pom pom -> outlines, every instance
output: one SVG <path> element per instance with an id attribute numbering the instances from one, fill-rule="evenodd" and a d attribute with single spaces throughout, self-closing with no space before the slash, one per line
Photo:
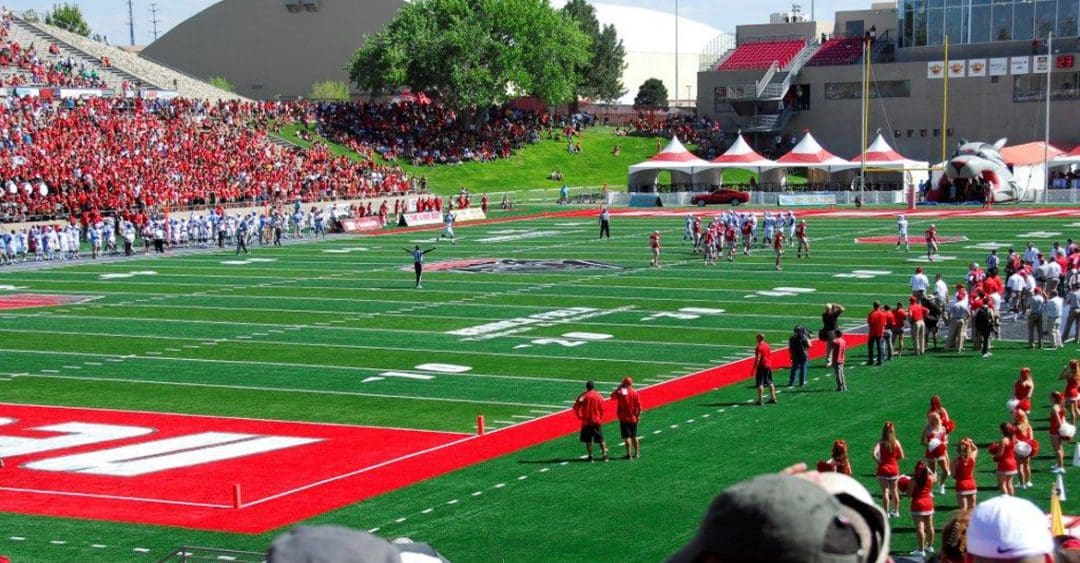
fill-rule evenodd
<path id="1" fill-rule="evenodd" d="M 945 422 L 946 433 L 952 433 L 955 429 L 956 425 L 954 421 L 950 420 L 949 420 Z"/>
<path id="2" fill-rule="evenodd" d="M 1063 421 L 1059 429 L 1059 435 L 1064 438 L 1068 439 L 1072 439 L 1076 433 L 1076 427 L 1072 424 Z"/>
<path id="3" fill-rule="evenodd" d="M 912 480 L 910 476 L 906 475 L 900 475 L 898 481 L 898 487 L 901 493 L 905 494 L 908 489 L 910 485 Z"/>
<path id="4" fill-rule="evenodd" d="M 822 473 L 831 472 L 835 472 L 835 466 L 832 460 L 824 460 L 818 461 L 816 467 L 817 471 Z"/>
<path id="5" fill-rule="evenodd" d="M 991 444 L 990 444 L 988 449 L 991 454 L 995 456 L 999 453 L 1001 447 L 999 442 L 995 442 Z"/>
<path id="6" fill-rule="evenodd" d="M 1011 398 L 1007 403 L 1007 409 L 1011 412 L 1015 411 L 1021 402 L 1015 398 Z"/>
<path id="7" fill-rule="evenodd" d="M 1025 458 L 1029 457 L 1032 453 L 1032 446 L 1030 443 L 1022 441 L 1018 441 L 1015 446 L 1014 449 L 1015 456 L 1021 458 Z"/>
<path id="8" fill-rule="evenodd" d="M 935 437 L 928 441 L 927 447 L 929 452 L 933 452 L 938 449 L 938 447 L 942 444 L 941 440 Z"/>

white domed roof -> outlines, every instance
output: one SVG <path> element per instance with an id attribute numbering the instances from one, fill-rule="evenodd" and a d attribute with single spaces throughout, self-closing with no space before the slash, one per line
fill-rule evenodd
<path id="1" fill-rule="evenodd" d="M 644 8 L 597 2 L 590 2 L 595 8 L 597 18 L 601 25 L 613 24 L 622 40 L 627 52 L 675 53 L 675 13 Z M 721 30 L 694 20 L 679 17 L 679 26 L 678 51 L 682 54 L 699 54 L 710 40 L 721 34 Z M 553 0 L 553 5 L 560 6 L 565 4 L 565 0 Z"/>

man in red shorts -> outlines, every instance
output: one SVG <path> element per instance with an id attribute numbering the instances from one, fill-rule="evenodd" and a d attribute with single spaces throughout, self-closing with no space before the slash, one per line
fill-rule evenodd
<path id="1" fill-rule="evenodd" d="M 633 384 L 631 377 L 625 377 L 622 381 L 620 386 L 612 392 L 611 397 L 617 404 L 617 416 L 620 422 L 620 432 L 626 448 L 624 459 L 639 459 L 640 451 L 637 428 L 642 410 L 638 393 L 632 386 Z"/>
<path id="2" fill-rule="evenodd" d="M 608 453 L 602 430 L 604 414 L 604 398 L 596 391 L 594 382 L 590 380 L 585 383 L 586 391 L 579 396 L 573 406 L 574 413 L 581 422 L 580 441 L 585 444 L 589 462 L 593 461 L 593 443 L 599 444 L 601 449 L 603 461 L 608 461 Z"/>
<path id="3" fill-rule="evenodd" d="M 756 335 L 756 343 L 753 370 L 757 392 L 757 405 L 763 405 L 763 395 L 764 387 L 768 386 L 770 390 L 770 398 L 769 403 L 773 404 L 777 403 L 775 386 L 772 379 L 771 358 L 771 350 L 769 346 L 765 341 L 764 335 L 760 333 Z"/>

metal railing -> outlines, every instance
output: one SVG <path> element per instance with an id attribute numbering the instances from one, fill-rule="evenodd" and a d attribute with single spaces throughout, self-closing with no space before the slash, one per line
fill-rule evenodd
<path id="1" fill-rule="evenodd" d="M 773 61 L 762 77 L 757 83 L 755 88 L 756 96 L 760 98 L 763 91 L 768 86 L 772 79 L 779 70 L 779 64 L 777 61 Z"/>
<path id="2" fill-rule="evenodd" d="M 264 563 L 266 559 L 265 553 L 247 551 L 190 546 L 182 546 L 157 561 L 157 563 L 203 561 L 230 561 L 238 563 Z"/>

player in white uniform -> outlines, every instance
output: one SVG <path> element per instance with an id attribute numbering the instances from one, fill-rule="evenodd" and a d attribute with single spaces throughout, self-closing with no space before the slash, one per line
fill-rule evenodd
<path id="1" fill-rule="evenodd" d="M 795 243 L 796 218 L 793 212 L 789 210 L 786 213 L 784 226 L 786 227 L 787 231 L 789 246 L 793 246 Z"/>
<path id="2" fill-rule="evenodd" d="M 694 240 L 693 232 L 693 228 L 694 216 L 692 213 L 688 213 L 685 218 L 684 223 L 684 232 L 683 243 Z"/>
<path id="3" fill-rule="evenodd" d="M 904 215 L 900 214 L 897 218 L 897 244 L 894 251 L 899 251 L 902 244 L 906 246 L 906 251 L 910 253 L 910 243 L 908 237 L 908 221 Z"/>
<path id="4" fill-rule="evenodd" d="M 448 210 L 444 216 L 444 231 L 440 236 L 436 238 L 436 243 L 443 238 L 449 238 L 452 244 L 456 244 L 456 239 L 453 227 L 454 222 L 456 218 L 452 211 Z"/>
<path id="5" fill-rule="evenodd" d="M 767 246 L 771 244 L 776 225 L 776 218 L 768 211 L 764 211 L 764 239 L 763 244 Z"/>

